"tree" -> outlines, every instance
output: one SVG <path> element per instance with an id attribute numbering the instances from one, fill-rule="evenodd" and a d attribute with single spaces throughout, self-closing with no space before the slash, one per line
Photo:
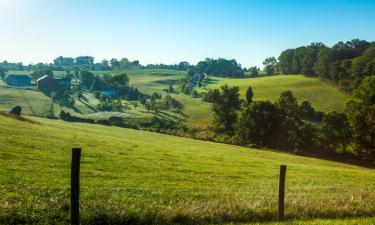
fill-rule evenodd
<path id="1" fill-rule="evenodd" d="M 347 150 L 347 146 L 351 143 L 352 137 L 351 129 L 349 122 L 345 113 L 340 113 L 333 111 L 333 112 L 326 114 L 323 119 L 322 123 L 321 134 L 321 138 L 323 146 L 328 149 L 334 152 L 344 152 Z"/>
<path id="2" fill-rule="evenodd" d="M 121 73 L 123 74 L 118 74 L 113 76 L 114 80 L 117 85 L 123 85 L 127 86 L 129 82 L 129 79 L 126 73 Z"/>
<path id="3" fill-rule="evenodd" d="M 364 79 L 362 83 L 354 92 L 351 100 L 347 104 L 346 110 L 348 117 L 350 123 L 353 128 L 353 135 L 355 146 L 355 150 L 358 154 L 358 155 L 364 159 L 375 159 L 375 76 L 371 76 Z"/>
<path id="4" fill-rule="evenodd" d="M 80 80 L 82 85 L 89 89 L 91 89 L 92 86 L 95 81 L 95 77 L 94 74 L 88 71 L 81 71 L 80 74 Z"/>
<path id="5" fill-rule="evenodd" d="M 232 59 L 233 60 L 222 59 L 224 58 L 214 59 L 207 58 L 203 61 L 198 62 L 195 68 L 198 72 L 205 74 L 223 77 L 243 77 L 244 73 L 242 69 L 240 64 L 238 64 L 236 60 Z"/>
<path id="6" fill-rule="evenodd" d="M 7 69 L 6 69 L 2 67 L 0 67 L 0 78 L 3 80 L 5 80 L 5 76 L 6 76 Z"/>
<path id="7" fill-rule="evenodd" d="M 258 77 L 259 75 L 259 69 L 255 66 L 256 67 L 251 67 L 247 70 L 250 72 L 250 76 L 253 77 Z"/>
<path id="8" fill-rule="evenodd" d="M 118 60 L 114 58 L 113 57 L 110 61 L 110 65 L 112 69 L 118 69 L 120 66 L 120 64 Z"/>
<path id="9" fill-rule="evenodd" d="M 75 61 L 75 59 L 71 57 L 65 57 L 61 56 L 53 60 L 54 64 L 54 65 L 59 66 L 73 66 Z"/>
<path id="10" fill-rule="evenodd" d="M 295 51 L 294 49 L 288 49 L 284 51 L 283 51 L 278 58 L 279 64 L 278 64 L 282 73 L 285 74 L 289 74 L 293 73 L 292 68 L 293 61 L 294 57 Z"/>
<path id="11" fill-rule="evenodd" d="M 94 63 L 94 57 L 90 56 L 80 56 L 76 58 L 75 59 L 75 64 L 78 65 L 93 65 Z"/>
<path id="12" fill-rule="evenodd" d="M 297 99 L 296 99 L 291 91 L 285 91 L 280 94 L 280 97 L 277 102 L 278 107 L 287 115 L 291 115 L 293 116 L 298 115 L 298 104 Z"/>
<path id="13" fill-rule="evenodd" d="M 312 106 L 310 102 L 306 101 L 304 101 L 299 105 L 298 109 L 298 113 L 303 119 L 310 120 L 314 120 L 316 119 L 315 110 Z"/>
<path id="14" fill-rule="evenodd" d="M 266 58 L 263 62 L 264 68 L 268 76 L 270 76 L 274 74 L 276 70 L 277 65 L 277 61 L 275 57 L 270 57 Z"/>
<path id="15" fill-rule="evenodd" d="M 221 86 L 219 98 L 215 99 L 213 103 L 213 110 L 215 114 L 215 120 L 218 126 L 222 126 L 226 132 L 232 132 L 234 123 L 237 121 L 237 114 L 236 110 L 240 109 L 242 101 L 240 99 L 239 91 L 239 87 L 228 87 L 228 85 Z"/>
<path id="16" fill-rule="evenodd" d="M 275 137 L 279 128 L 279 120 L 278 109 L 274 104 L 269 101 L 257 101 L 251 103 L 242 114 L 239 121 L 238 126 L 236 130 L 236 134 L 239 139 L 239 142 L 244 145 L 255 144 L 261 146 L 266 146 L 270 147 L 275 146 L 276 141 Z"/>
<path id="17" fill-rule="evenodd" d="M 254 94 L 253 93 L 252 87 L 249 86 L 246 93 L 246 98 L 247 104 L 249 104 L 254 100 L 252 99 Z"/>

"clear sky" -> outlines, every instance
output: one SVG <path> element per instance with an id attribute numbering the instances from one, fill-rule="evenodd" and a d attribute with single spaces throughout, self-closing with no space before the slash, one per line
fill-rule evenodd
<path id="1" fill-rule="evenodd" d="M 93 55 L 96 60 L 127 57 L 131 60 L 139 59 L 142 64 L 155 63 L 174 63 L 185 60 L 194 63 L 207 57 L 218 58 L 216 57 L 233 58 L 246 67 L 255 65 L 260 66 L 263 59 L 269 56 L 278 56 L 282 50 L 296 47 L 318 41 L 330 45 L 339 41 L 345 41 L 355 38 L 375 41 L 375 0 L 233 0 L 88 0 L 0 0 L 0 60 L 21 61 L 25 63 L 48 62 L 61 55 L 66 56 Z"/>

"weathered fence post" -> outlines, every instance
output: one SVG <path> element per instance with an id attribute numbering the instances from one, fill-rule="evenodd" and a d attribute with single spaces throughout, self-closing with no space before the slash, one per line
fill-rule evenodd
<path id="1" fill-rule="evenodd" d="M 279 185 L 279 193 L 278 210 L 278 220 L 280 221 L 284 221 L 285 218 L 284 213 L 284 204 L 285 186 L 286 169 L 286 165 L 281 165 L 280 168 Z"/>
<path id="2" fill-rule="evenodd" d="M 79 184 L 80 166 L 81 148 L 73 148 L 72 151 L 72 155 L 71 176 L 71 224 L 74 225 L 79 225 L 80 221 L 79 214 L 79 195 L 80 189 L 79 191 L 80 186 Z"/>

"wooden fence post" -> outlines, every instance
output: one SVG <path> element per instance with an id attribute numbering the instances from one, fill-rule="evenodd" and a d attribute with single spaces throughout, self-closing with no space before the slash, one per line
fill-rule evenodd
<path id="1" fill-rule="evenodd" d="M 284 204 L 285 186 L 286 169 L 286 165 L 281 165 L 280 168 L 279 185 L 279 193 L 278 210 L 278 220 L 280 221 L 284 221 L 285 218 L 284 213 Z"/>
<path id="2" fill-rule="evenodd" d="M 79 197 L 80 187 L 79 180 L 80 170 L 80 166 L 81 148 L 73 148 L 72 150 L 72 154 L 71 175 L 71 224 L 74 225 L 79 225 L 80 221 L 79 212 Z"/>

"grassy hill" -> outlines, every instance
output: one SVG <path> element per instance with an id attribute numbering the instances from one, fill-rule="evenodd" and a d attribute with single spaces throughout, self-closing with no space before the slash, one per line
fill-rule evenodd
<path id="1" fill-rule="evenodd" d="M 287 218 L 300 220 L 319 218 L 348 218 L 362 216 L 372 216 L 375 212 L 375 175 L 374 170 L 339 163 L 287 154 L 195 140 L 135 130 L 87 124 L 73 123 L 30 117 L 36 124 L 0 116 L 0 224 L 38 223 L 51 224 L 69 224 L 70 148 L 78 146 L 83 148 L 81 171 L 81 198 L 82 224 L 144 224 L 153 222 L 158 224 L 232 223 L 245 223 L 275 220 L 277 206 L 278 172 L 280 164 L 287 164 L 286 214 Z M 372 225 L 373 219 L 355 219 L 348 221 L 354 224 L 359 221 Z M 331 220 L 324 220 L 326 224 L 332 224 Z M 310 224 L 322 224 L 313 220 Z M 300 222 L 292 222 L 289 224 L 300 224 Z M 337 220 L 338 224 L 344 224 Z"/>
<path id="2" fill-rule="evenodd" d="M 301 75 L 280 75 L 276 76 L 253 78 L 231 79 L 226 78 L 210 77 L 209 87 L 216 87 L 227 83 L 230 86 L 239 86 L 243 98 L 245 98 L 245 94 L 249 85 L 253 88 L 255 100 L 275 100 L 279 97 L 281 92 L 288 90 L 292 91 L 299 101 L 309 100 L 317 110 L 325 111 L 325 112 L 334 110 L 338 111 L 342 111 L 349 97 L 349 95 L 341 91 L 329 84 L 316 78 L 311 78 Z"/>

